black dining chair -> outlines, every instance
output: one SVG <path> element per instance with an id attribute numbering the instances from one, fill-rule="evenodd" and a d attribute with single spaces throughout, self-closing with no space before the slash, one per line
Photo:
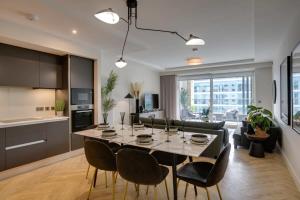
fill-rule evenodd
<path id="1" fill-rule="evenodd" d="M 108 145 L 115 154 L 121 147 L 122 146 L 116 143 L 112 142 L 111 143 L 105 140 L 98 139 L 94 138 L 85 138 L 85 140 L 91 140 L 100 141 Z M 106 188 L 108 187 L 107 180 L 107 173 L 106 171 L 104 172 L 105 176 L 105 182 Z M 87 180 L 88 176 L 90 168 L 90 164 L 88 164 L 88 168 L 86 174 L 86 178 Z M 97 179 L 97 175 L 94 181 L 94 188 L 96 185 Z M 117 175 L 116 173 L 116 177 L 117 179 Z"/>
<path id="2" fill-rule="evenodd" d="M 94 140 L 86 140 L 84 144 L 84 147 L 86 158 L 88 162 L 91 166 L 95 167 L 95 170 L 92 181 L 89 191 L 87 200 L 88 199 L 89 199 L 93 184 L 95 184 L 95 180 L 97 176 L 97 172 L 98 170 L 111 171 L 112 173 L 112 187 L 113 199 L 115 199 L 115 177 L 117 170 L 116 161 L 116 157 L 114 153 L 108 145 L 102 142 Z"/>
<path id="3" fill-rule="evenodd" d="M 216 185 L 220 199 L 222 200 L 222 198 L 220 190 L 218 184 L 223 178 L 225 174 L 228 164 L 231 145 L 229 142 L 222 151 L 221 153 L 214 164 L 207 162 L 193 162 L 186 164 L 177 171 L 177 176 L 179 179 L 191 184 L 196 185 L 196 186 L 205 188 L 207 194 L 208 200 L 210 200 L 209 190 L 206 188 Z"/>
<path id="4" fill-rule="evenodd" d="M 154 186 L 154 198 L 157 199 L 157 185 L 164 181 L 165 181 L 166 190 L 168 194 L 168 188 L 166 180 L 169 170 L 167 167 L 159 165 L 157 161 L 153 156 L 148 153 L 144 151 L 129 148 L 125 148 L 120 150 L 117 154 L 117 168 L 119 173 L 121 177 L 127 181 L 125 186 L 124 199 L 126 199 L 128 186 L 128 182 L 131 182 L 137 185 L 141 185 Z"/>

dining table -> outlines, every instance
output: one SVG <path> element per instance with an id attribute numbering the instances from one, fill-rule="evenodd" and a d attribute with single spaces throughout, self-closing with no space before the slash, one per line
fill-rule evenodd
<path id="1" fill-rule="evenodd" d="M 209 147 L 212 142 L 216 139 L 217 135 L 201 133 L 207 135 L 207 142 L 199 144 L 192 141 L 191 139 L 192 135 L 197 133 L 189 132 L 184 132 L 180 131 L 174 132 L 168 132 L 163 129 L 141 128 L 133 128 L 130 126 L 124 126 L 123 129 L 118 125 L 110 127 L 116 131 L 116 135 L 109 137 L 104 137 L 102 134 L 102 129 L 98 128 L 85 130 L 73 133 L 75 134 L 83 136 L 86 138 L 92 138 L 101 140 L 122 145 L 128 145 L 140 147 L 148 149 L 151 151 L 160 151 L 167 152 L 171 154 L 173 158 L 172 172 L 173 184 L 173 199 L 177 200 L 177 169 L 176 167 L 177 155 L 182 155 L 190 157 L 201 157 L 202 153 Z M 137 142 L 137 135 L 141 134 L 147 134 L 152 135 L 153 142 L 146 144 L 142 144 Z"/>

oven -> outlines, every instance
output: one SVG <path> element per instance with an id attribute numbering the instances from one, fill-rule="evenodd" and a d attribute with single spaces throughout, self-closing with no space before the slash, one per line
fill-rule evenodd
<path id="1" fill-rule="evenodd" d="M 93 105 L 73 105 L 71 106 L 72 112 L 72 132 L 75 132 L 83 130 L 90 129 L 94 127 L 94 114 Z"/>
<path id="2" fill-rule="evenodd" d="M 76 88 L 72 88 L 71 91 L 71 105 L 92 105 L 93 103 L 93 89 Z"/>

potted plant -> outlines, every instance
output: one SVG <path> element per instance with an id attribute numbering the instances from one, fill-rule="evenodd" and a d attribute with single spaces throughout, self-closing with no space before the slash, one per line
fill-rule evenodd
<path id="1" fill-rule="evenodd" d="M 59 117 L 63 116 L 63 112 L 65 108 L 65 104 L 64 100 L 56 100 L 55 104 L 55 108 L 56 116 L 60 116 Z"/>
<path id="2" fill-rule="evenodd" d="M 208 107 L 209 108 L 204 108 L 202 109 L 201 118 L 204 122 L 209 122 L 209 116 L 210 108 Z"/>
<path id="3" fill-rule="evenodd" d="M 116 85 L 118 75 L 112 70 L 109 75 L 109 76 L 105 85 L 101 88 L 102 102 L 103 117 L 104 125 L 106 125 L 108 124 L 107 120 L 109 111 L 111 111 L 115 105 L 115 103 L 114 99 L 111 98 L 111 94 Z"/>
<path id="4" fill-rule="evenodd" d="M 266 137 L 268 136 L 267 132 L 270 128 L 273 122 L 272 117 L 272 112 L 268 110 L 261 107 L 255 107 L 254 105 L 248 115 L 248 120 L 250 123 L 255 132 L 255 135 L 261 137 Z"/>

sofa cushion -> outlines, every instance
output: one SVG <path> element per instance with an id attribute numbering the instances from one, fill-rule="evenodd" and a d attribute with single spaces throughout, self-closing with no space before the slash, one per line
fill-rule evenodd
<path id="1" fill-rule="evenodd" d="M 218 130 L 223 128 L 225 124 L 225 121 L 219 122 L 197 122 L 187 121 L 186 123 L 185 121 L 185 126 L 188 127 L 200 128 L 207 129 Z"/>

